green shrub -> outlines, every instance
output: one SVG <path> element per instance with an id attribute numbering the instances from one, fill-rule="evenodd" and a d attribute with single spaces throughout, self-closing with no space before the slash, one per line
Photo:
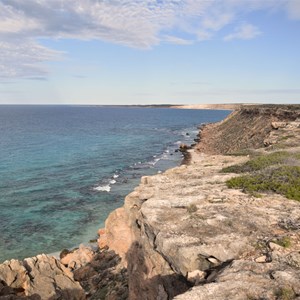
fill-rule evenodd
<path id="1" fill-rule="evenodd" d="M 276 293 L 276 297 L 277 295 L 276 299 L 283 300 L 291 300 L 296 298 L 296 295 L 292 288 L 288 287 L 284 287 L 280 288 Z"/>
<path id="2" fill-rule="evenodd" d="M 291 156 L 291 154 L 287 152 L 283 151 L 279 151 L 281 152 L 276 152 L 266 155 L 262 155 L 254 158 L 241 165 L 235 165 L 227 167 L 222 169 L 221 172 L 228 173 L 240 173 L 251 172 L 261 170 L 268 167 L 273 165 L 282 164 L 285 160 Z"/>
<path id="3" fill-rule="evenodd" d="M 278 166 L 280 167 L 266 169 L 260 172 L 257 172 L 253 174 L 245 175 L 229 179 L 226 183 L 229 188 L 240 188 L 244 191 L 250 193 L 263 192 L 267 192 L 269 191 L 281 194 L 285 196 L 290 199 L 294 199 L 300 201 L 300 166 Z"/>
<path id="4" fill-rule="evenodd" d="M 273 242 L 285 248 L 289 248 L 291 245 L 291 240 L 290 238 L 286 236 L 287 237 L 283 237 L 274 241 Z"/>
<path id="5" fill-rule="evenodd" d="M 282 141 L 288 140 L 289 138 L 293 138 L 296 136 L 294 135 L 291 134 L 291 135 L 282 136 L 279 140 Z"/>
<path id="6" fill-rule="evenodd" d="M 193 213 L 197 211 L 197 206 L 194 204 L 190 204 L 187 208 L 187 212 L 189 213 Z"/>

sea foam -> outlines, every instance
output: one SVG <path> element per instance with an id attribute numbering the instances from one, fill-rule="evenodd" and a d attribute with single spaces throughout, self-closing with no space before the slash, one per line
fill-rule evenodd
<path id="1" fill-rule="evenodd" d="M 99 186 L 94 188 L 94 190 L 98 191 L 109 192 L 110 192 L 111 188 L 110 185 L 105 185 L 103 186 Z"/>

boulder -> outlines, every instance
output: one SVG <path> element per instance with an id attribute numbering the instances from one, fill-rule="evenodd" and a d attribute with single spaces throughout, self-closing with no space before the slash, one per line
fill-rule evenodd
<path id="1" fill-rule="evenodd" d="M 121 258 L 125 258 L 126 253 L 128 252 L 134 239 L 133 234 L 130 226 L 132 221 L 128 217 L 128 215 L 123 207 L 122 207 L 113 211 L 108 217 L 105 223 L 106 234 L 107 244 L 109 248 L 115 251 Z M 125 265 L 127 263 L 124 261 Z"/>
<path id="2" fill-rule="evenodd" d="M 272 122 L 271 125 L 273 129 L 285 128 L 287 126 L 287 122 Z"/>
<path id="3" fill-rule="evenodd" d="M 94 256 L 94 252 L 90 247 L 86 247 L 82 244 L 81 244 L 78 249 L 75 250 L 65 255 L 65 256 L 61 258 L 61 263 L 71 269 L 76 269 L 81 267 L 92 261 L 92 260 Z"/>
<path id="4" fill-rule="evenodd" d="M 11 259 L 13 260 L 7 261 L 0 265 L 0 281 L 5 282 L 6 285 L 13 288 L 24 288 L 29 285 L 30 280 L 28 276 L 27 271 L 21 262 L 17 260 Z"/>
<path id="5" fill-rule="evenodd" d="M 6 261 L 0 265 L 0 279 L 2 287 L 0 285 L 0 295 L 7 295 L 7 297 L 2 299 L 21 299 L 25 297 L 25 299 L 32 299 L 49 300 L 64 299 L 81 300 L 85 299 L 85 294 L 79 283 L 74 280 L 72 272 L 57 260 L 56 258 L 43 254 L 31 258 L 27 258 L 22 261 L 14 260 Z"/>

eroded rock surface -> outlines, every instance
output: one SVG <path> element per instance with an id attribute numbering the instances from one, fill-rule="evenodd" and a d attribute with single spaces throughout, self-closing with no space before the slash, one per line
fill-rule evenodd
<path id="1" fill-rule="evenodd" d="M 217 299 L 215 300 L 232 299 L 240 300 L 249 299 L 296 299 L 300 293 L 300 270 L 293 269 L 286 265 L 283 270 L 283 266 L 277 263 L 260 264 L 250 261 L 236 260 L 221 273 L 217 275 L 217 279 L 213 282 L 203 285 L 194 287 L 192 290 L 176 297 L 173 299 L 180 300 L 198 300 Z"/>
<path id="2" fill-rule="evenodd" d="M 74 279 L 80 282 L 86 293 L 87 299 L 94 300 L 106 299 L 107 300 L 128 300 L 128 284 L 127 269 L 120 264 L 121 258 L 114 251 L 102 250 L 103 251 L 98 251 L 90 262 L 84 266 L 74 271 Z"/>
<path id="3" fill-rule="evenodd" d="M 87 263 L 91 262 L 95 254 L 93 250 L 92 249 L 81 244 L 78 249 L 76 249 L 67 253 L 62 257 L 61 256 L 60 262 L 64 265 L 73 270 L 81 267 L 86 265 Z"/>
<path id="4" fill-rule="evenodd" d="M 69 299 L 80 300 L 85 299 L 85 294 L 79 283 L 74 280 L 72 272 L 53 257 L 43 254 L 35 257 L 25 259 L 22 261 L 15 260 L 7 261 L 0 265 L 0 299 L 38 299 L 42 300 Z"/>
<path id="5" fill-rule="evenodd" d="M 184 165 L 154 176 L 141 178 L 141 183 L 133 192 L 126 197 L 122 212 L 125 216 L 125 222 L 118 221 L 121 226 L 120 231 L 116 227 L 116 222 L 110 223 L 110 218 L 116 219 L 114 215 L 109 216 L 106 225 L 107 245 L 113 249 L 119 232 L 128 232 L 126 240 L 129 251 L 123 253 L 119 246 L 115 249 L 127 260 L 129 281 L 129 299 L 136 299 L 237 299 L 293 299 L 300 295 L 299 285 L 300 225 L 300 203 L 276 194 L 262 194 L 262 198 L 256 198 L 239 190 L 227 189 L 225 182 L 235 174 L 220 173 L 223 167 L 247 161 L 248 156 L 209 155 L 193 150 L 190 165 Z M 221 140 L 213 135 L 207 149 L 212 145 L 219 145 L 218 151 L 234 151 L 247 148 L 251 144 L 255 147 L 265 147 L 264 141 L 276 130 L 276 143 L 287 140 L 291 145 L 290 138 L 297 151 L 299 144 L 299 112 L 278 111 L 273 114 L 266 110 L 261 115 L 257 112 L 246 111 L 248 131 L 242 126 L 236 129 L 236 138 L 240 144 L 236 146 L 230 139 Z M 284 239 L 289 241 L 288 246 L 282 246 L 278 241 Z M 271 125 L 271 122 L 285 122 L 284 126 L 280 123 Z M 252 135 L 255 130 L 259 134 L 256 137 Z M 228 122 L 225 128 L 232 128 Z M 294 132 L 289 134 L 288 129 Z M 229 119 L 234 118 L 234 113 Z"/>
<path id="6" fill-rule="evenodd" d="M 180 300 L 207 299 L 300 299 L 300 203 L 275 194 L 262 194 L 260 199 L 239 190 L 227 189 L 225 182 L 235 174 L 221 173 L 221 168 L 247 161 L 250 157 L 221 155 L 251 148 L 260 148 L 261 152 L 282 149 L 300 152 L 300 127 L 299 110 L 282 108 L 267 107 L 260 110 L 256 108 L 248 108 L 234 113 L 222 122 L 202 128 L 201 142 L 195 150 L 190 151 L 189 165 L 184 165 L 150 177 L 143 177 L 139 186 L 126 197 L 124 206 L 111 213 L 105 224 L 105 229 L 99 231 L 99 247 L 111 249 L 94 253 L 80 249 L 63 255 L 62 261 L 69 269 L 54 258 L 43 255 L 21 261 L 12 260 L 0 265 L 0 299 L 100 299 L 115 300 L 124 299 L 163 300 L 176 299 Z"/>
<path id="7" fill-rule="evenodd" d="M 239 110 L 235 111 L 227 118 L 222 122 L 211 124 L 201 129 L 201 142 L 196 147 L 197 151 L 213 154 L 218 154 L 233 153 L 245 150 L 263 147 L 267 147 L 277 143 L 282 144 L 283 140 L 277 137 L 286 138 L 281 134 L 284 130 L 289 136 L 289 143 L 299 143 L 299 140 L 293 141 L 294 131 L 296 131 L 295 136 L 298 135 L 299 127 L 300 109 L 299 105 L 292 106 L 284 105 L 264 105 L 260 106 L 244 106 Z"/>
<path id="8" fill-rule="evenodd" d="M 258 291 L 264 291 L 268 295 L 276 293 L 275 287 L 281 286 L 285 288 L 286 282 L 280 279 L 274 280 L 268 274 L 271 270 L 276 273 L 286 270 L 291 277 L 299 279 L 298 257 L 293 264 L 290 256 L 300 257 L 299 230 L 290 230 L 282 226 L 283 222 L 293 222 L 299 224 L 300 208 L 299 202 L 288 200 L 279 195 L 265 195 L 261 198 L 255 198 L 238 190 L 231 190 L 226 187 L 224 182 L 233 175 L 219 173 L 221 168 L 234 162 L 241 162 L 248 158 L 221 156 L 210 156 L 202 155 L 189 166 L 182 166 L 155 176 L 143 178 L 139 187 L 126 198 L 125 206 L 133 211 L 131 215 L 135 221 L 136 244 L 128 255 L 129 273 L 129 278 L 135 278 L 135 285 L 142 284 L 133 289 L 133 285 L 129 283 L 132 299 L 138 299 L 138 295 L 143 296 L 143 290 L 150 289 L 154 299 L 160 295 L 160 299 L 167 299 L 173 290 L 168 288 L 170 278 L 177 287 L 179 282 L 185 285 L 178 292 L 189 288 L 189 283 L 205 284 L 215 280 L 223 269 L 229 274 L 214 291 L 223 291 L 225 286 L 231 289 L 228 283 L 231 279 L 235 289 L 232 295 L 228 294 L 228 299 L 246 299 L 231 296 L 241 287 L 235 282 L 246 285 L 248 273 L 255 274 L 260 271 L 257 276 L 253 276 L 253 282 L 260 282 Z M 276 241 L 284 236 L 291 240 L 290 248 L 284 248 L 276 244 L 277 248 L 272 247 L 271 241 Z M 154 279 L 158 277 L 166 295 L 160 292 L 158 283 Z M 256 294 L 255 285 L 249 287 L 250 293 Z M 192 279 L 190 273 L 199 273 L 199 278 Z M 137 273 L 140 278 L 144 278 L 144 282 L 136 280 Z M 196 290 L 195 295 L 202 293 L 202 289 Z M 167 281 L 165 286 L 163 278 Z M 186 297 L 181 299 L 194 299 Z M 292 287 L 297 290 L 297 285 Z"/>

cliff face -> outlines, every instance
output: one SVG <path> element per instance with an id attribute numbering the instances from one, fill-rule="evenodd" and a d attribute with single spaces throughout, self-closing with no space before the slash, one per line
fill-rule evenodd
<path id="1" fill-rule="evenodd" d="M 224 183 L 235 174 L 219 173 L 223 167 L 247 161 L 247 156 L 210 155 L 198 152 L 201 150 L 226 153 L 246 149 L 250 144 L 252 148 L 264 146 L 273 137 L 267 145 L 269 150 L 285 136 L 292 131 L 293 135 L 289 134 L 295 151 L 300 135 L 299 111 L 280 108 L 267 108 L 261 110 L 248 108 L 234 113 L 223 122 L 207 126 L 203 131 L 202 141 L 196 151 L 192 151 L 192 160 L 189 166 L 184 165 L 154 176 L 141 178 L 141 183 L 133 192 L 126 197 L 124 207 L 112 213 L 106 221 L 106 237 L 108 246 L 119 254 L 127 265 L 129 280 L 129 299 L 212 299 L 283 299 L 285 293 L 293 297 L 300 294 L 300 203 L 275 194 L 264 194 L 260 199 L 239 190 L 228 189 Z M 288 248 L 277 242 L 282 239 L 288 239 L 290 243 Z"/>
<path id="2" fill-rule="evenodd" d="M 298 299 L 300 294 L 300 202 L 288 199 L 281 195 L 272 193 L 262 193 L 259 198 L 250 193 L 228 188 L 225 182 L 237 174 L 223 172 L 223 168 L 249 161 L 249 155 L 241 155 L 251 148 L 261 155 L 284 149 L 288 166 L 300 167 L 300 107 L 277 106 L 247 107 L 233 113 L 225 120 L 216 124 L 210 124 L 201 129 L 201 143 L 191 152 L 190 163 L 150 177 L 143 177 L 139 186 L 125 198 L 124 206 L 112 212 L 106 221 L 105 230 L 100 230 L 99 247 L 108 247 L 116 252 L 104 250 L 96 253 L 83 247 L 71 252 L 63 250 L 60 260 L 44 255 L 19 261 L 11 260 L 0 265 L 0 299 L 103 299 L 112 300 L 129 299 L 158 300 L 177 299 L 181 300 L 234 299 Z M 228 155 L 238 151 L 239 155 Z"/>
<path id="3" fill-rule="evenodd" d="M 274 129 L 277 128 L 272 127 L 272 123 L 283 122 L 291 122 L 299 118 L 299 114 L 300 106 L 279 106 L 265 105 L 263 106 L 249 106 L 243 107 L 239 110 L 235 111 L 222 122 L 208 125 L 204 127 L 201 133 L 201 143 L 198 144 L 196 148 L 198 151 L 213 154 L 226 154 L 247 149 L 257 149 L 265 146 L 266 140 Z"/>

